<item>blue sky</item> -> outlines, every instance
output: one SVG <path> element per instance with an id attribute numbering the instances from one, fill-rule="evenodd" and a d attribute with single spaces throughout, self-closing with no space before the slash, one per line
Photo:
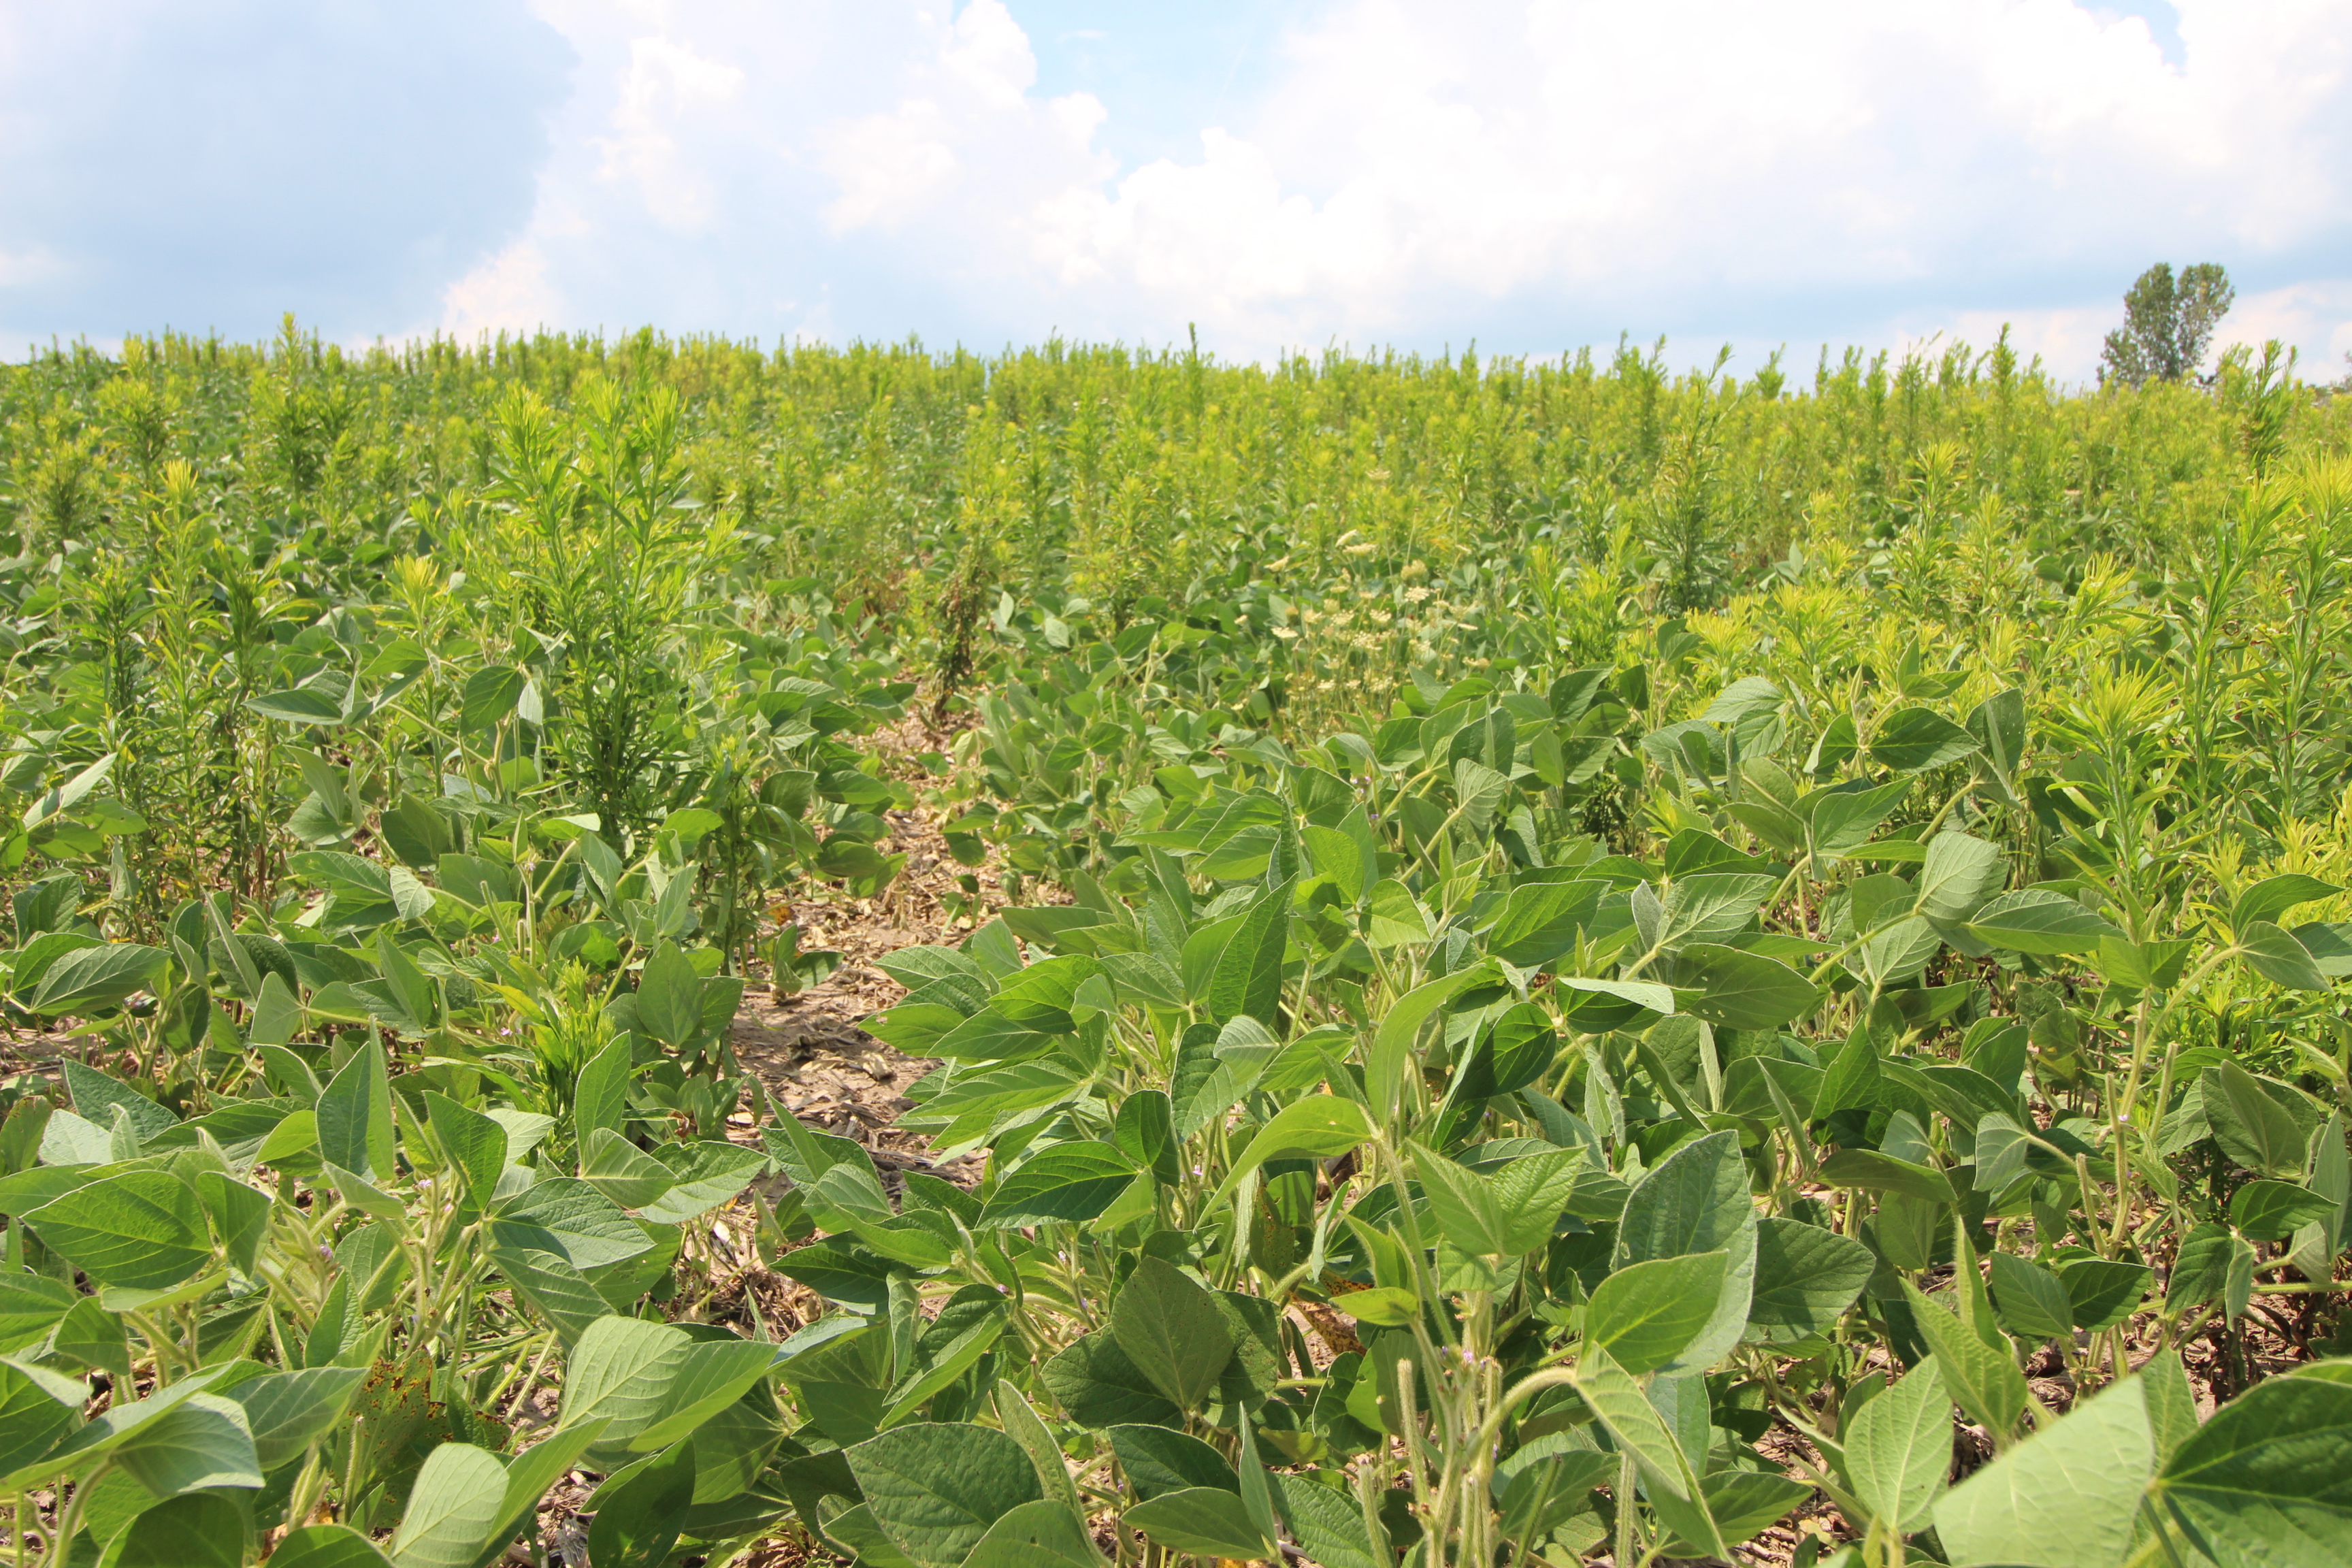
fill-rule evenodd
<path id="1" fill-rule="evenodd" d="M 2241 287 L 2225 337 L 2285 337 L 2315 377 L 2341 376 L 2352 341 L 2352 0 L 227 0 L 68 5 L 0 0 L 0 348 L 164 328 L 261 337 L 287 309 L 338 341 L 551 327 L 720 331 L 763 340 L 906 337 L 991 349 L 1053 333 L 1166 343 L 1197 324 L 1205 346 L 1237 358 L 1334 344 L 1536 353 L 1665 335 L 1678 362 L 1731 342 L 1748 365 L 1779 344 L 1807 363 L 1822 342 L 1893 348 L 1954 336 L 1982 345 L 2002 327 L 2065 375 L 2088 376 L 2123 289 L 2148 261 L 2223 261 Z"/>

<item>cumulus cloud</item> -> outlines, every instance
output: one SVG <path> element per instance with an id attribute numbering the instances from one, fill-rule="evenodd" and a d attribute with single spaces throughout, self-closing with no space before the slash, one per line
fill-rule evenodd
<path id="1" fill-rule="evenodd" d="M 569 0 L 409 11 L 443 33 L 390 43 L 353 23 L 306 22 L 276 54 L 236 56 L 262 110 L 208 87 L 155 100 L 205 129 L 132 180 L 142 132 L 88 141 L 115 119 L 37 79 L 77 58 L 144 83 L 200 29 L 166 5 L 41 10 L 0 0 L 0 69 L 30 100 L 0 100 L 11 205 L 0 206 L 0 323 L 83 327 L 99 306 L 148 324 L 193 298 L 253 311 L 325 300 L 349 332 L 622 327 L 1000 344 L 1062 333 L 1166 343 L 1195 321 L 1212 347 L 1248 356 L 1336 342 L 1540 353 L 1663 331 L 1701 358 L 1720 340 L 1759 353 L 1773 344 L 1993 337 L 2002 322 L 2064 374 L 2087 375 L 2129 280 L 2154 259 L 2228 264 L 2242 294 L 2225 335 L 2280 331 L 2315 366 L 2352 347 L 2352 0 L 2150 0 L 2131 16 L 2085 0 L 1788 0 L 1772 7 L 1690 0 L 1199 0 L 1200 57 L 1139 69 L 1179 35 L 1140 24 L 1053 0 Z M 467 133 L 407 133 L 399 105 L 454 117 Z M 145 215 L 127 219 L 84 189 L 91 180 Z M 1115 78 L 1074 68 L 1079 58 L 1125 60 Z"/>
<path id="2" fill-rule="evenodd" d="M 566 98 L 570 54 L 562 37 L 517 0 L 358 0 L 326 7 L 278 0 L 226 0 L 201 6 L 138 0 L 99 5 L 11 3 L 0 16 L 0 342 L 162 329 L 266 336 L 288 309 L 340 337 L 400 324 L 428 310 L 452 279 L 520 230 L 534 210 L 536 173 L 551 152 L 544 117 Z"/>

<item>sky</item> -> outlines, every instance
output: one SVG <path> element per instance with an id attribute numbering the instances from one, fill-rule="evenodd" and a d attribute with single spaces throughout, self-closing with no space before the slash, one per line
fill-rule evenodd
<path id="1" fill-rule="evenodd" d="M 2285 340 L 2315 381 L 2344 376 L 2352 347 L 2352 0 L 111 0 L 105 5 L 0 0 L 0 351 L 163 329 L 264 338 L 287 310 L 334 342 L 553 329 L 721 333 L 764 342 L 907 339 L 990 352 L 1049 337 L 1202 345 L 1232 360 L 1339 347 L 1538 355 L 1665 337 L 1673 362 L 1811 360 L 1822 343 L 1896 350 L 2010 338 L 2063 378 L 2089 380 L 2126 288 L 2152 261 L 2223 263 L 2239 289 L 2222 341 Z"/>

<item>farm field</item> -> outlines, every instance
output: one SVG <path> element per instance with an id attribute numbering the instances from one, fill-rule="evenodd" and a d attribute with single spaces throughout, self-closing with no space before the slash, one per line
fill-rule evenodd
<path id="1" fill-rule="evenodd" d="M 166 336 L 0 368 L 1 1043 L 0 1548 L 15 1564 L 449 1568 L 860 1561 L 878 1568 L 1157 1568 L 1195 1558 L 1363 1568 L 1658 1563 L 2222 1564 L 2352 1561 L 2352 406 L 2238 351 L 2209 385 L 2068 391 L 2000 344 L 1684 373 L 1636 346 L 1552 363 L 1333 354 L 1264 367 L 1064 342 L 1000 354 L 565 337 L 339 351 L 288 328 L 265 346 Z"/>

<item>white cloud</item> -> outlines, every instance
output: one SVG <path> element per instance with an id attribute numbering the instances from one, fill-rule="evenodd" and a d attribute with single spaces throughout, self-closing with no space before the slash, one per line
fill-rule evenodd
<path id="1" fill-rule="evenodd" d="M 2352 283 L 2329 280 L 2352 236 L 2352 0 L 2181 0 L 2176 66 L 2141 22 L 2057 0 L 1791 0 L 1771 6 L 1682 0 L 1335 0 L 1285 39 L 1282 67 L 1249 113 L 1202 127 L 1198 154 L 1121 170 L 1097 140 L 1121 103 L 1043 93 L 1018 0 L 710 0 L 692 7 L 630 0 L 538 0 L 582 60 L 528 233 L 448 289 L 445 322 L 499 321 L 560 305 L 564 324 L 950 337 L 988 343 L 1065 331 L 1164 342 L 1194 320 L 1222 352 L 1252 354 L 1335 340 L 1545 351 L 1630 330 L 1701 342 L 1852 339 L 1897 344 L 1940 329 L 1986 343 L 2000 327 L 2065 374 L 2087 375 L 2124 286 L 2150 260 L 2225 260 L 2246 289 L 2230 332 L 2289 332 L 2311 363 L 2340 354 L 2352 330 Z"/>

